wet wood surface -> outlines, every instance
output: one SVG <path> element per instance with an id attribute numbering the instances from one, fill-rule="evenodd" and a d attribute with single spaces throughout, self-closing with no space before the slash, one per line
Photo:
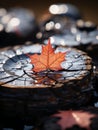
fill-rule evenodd
<path id="1" fill-rule="evenodd" d="M 1 85 L 15 88 L 24 87 L 22 88 L 30 87 L 32 88 L 41 87 L 49 83 L 44 83 L 44 80 L 42 86 L 37 84 L 37 77 L 38 75 L 38 78 L 42 77 L 46 75 L 46 72 L 42 72 L 37 75 L 33 74 L 35 73 L 32 71 L 33 66 L 34 67 L 30 62 L 30 60 L 28 56 L 27 57 L 27 53 L 40 53 L 41 51 L 41 45 L 29 45 L 31 46 L 26 46 L 16 47 L 10 48 L 6 50 L 0 52 L 0 79 Z M 61 65 L 64 70 L 56 72 L 51 72 L 51 70 L 48 74 L 48 79 L 50 76 L 50 80 L 54 76 L 54 84 L 56 80 L 59 82 L 63 82 L 61 83 L 68 82 L 74 80 L 81 80 L 85 77 L 89 75 L 90 75 L 90 71 L 92 70 L 92 65 L 91 61 L 92 61 L 90 57 L 85 54 L 84 52 L 73 49 L 61 47 L 59 47 L 54 51 L 59 52 L 67 52 L 65 59 L 65 61 L 61 63 Z M 56 75 L 59 75 L 58 78 L 59 79 L 55 79 L 55 77 Z M 35 75 L 35 80 L 34 81 L 34 77 Z M 35 82 L 36 80 L 36 84 Z"/>

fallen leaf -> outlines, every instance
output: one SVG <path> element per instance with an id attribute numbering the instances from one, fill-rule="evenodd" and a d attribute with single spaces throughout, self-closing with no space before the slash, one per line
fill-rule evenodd
<path id="1" fill-rule="evenodd" d="M 34 66 L 33 71 L 38 72 L 46 70 L 54 70 L 59 71 L 57 70 L 62 70 L 61 63 L 62 62 L 65 60 L 65 54 L 67 53 L 63 53 L 61 52 L 55 53 L 55 51 L 52 47 L 51 42 L 50 44 L 50 40 L 49 38 L 48 43 L 47 45 L 43 45 L 42 48 L 42 53 L 40 55 L 38 54 L 29 55 L 29 56 L 31 60 L 31 62 Z"/>
<path id="2" fill-rule="evenodd" d="M 83 128 L 87 128 L 85 129 L 90 130 L 90 128 L 91 118 L 95 117 L 95 114 L 93 114 L 89 112 L 81 111 L 82 110 L 78 111 L 74 111 L 71 110 L 67 111 L 59 111 L 59 113 L 53 115 L 53 117 L 60 117 L 60 120 L 56 123 L 59 124 L 62 128 L 62 130 L 64 130 L 68 128 L 70 128 L 75 125 L 77 125 Z"/>

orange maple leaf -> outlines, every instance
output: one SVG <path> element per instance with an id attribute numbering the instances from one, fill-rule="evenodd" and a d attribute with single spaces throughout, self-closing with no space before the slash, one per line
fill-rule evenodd
<path id="1" fill-rule="evenodd" d="M 62 63 L 65 59 L 65 54 L 67 53 L 63 53 L 61 52 L 55 53 L 53 48 L 52 47 L 51 43 L 50 45 L 50 40 L 49 38 L 48 43 L 47 45 L 43 45 L 42 48 L 42 53 L 40 55 L 38 54 L 29 55 L 29 56 L 31 60 L 31 62 L 34 66 L 33 71 L 38 72 L 46 70 L 61 70 L 62 69 L 61 65 L 61 61 Z"/>

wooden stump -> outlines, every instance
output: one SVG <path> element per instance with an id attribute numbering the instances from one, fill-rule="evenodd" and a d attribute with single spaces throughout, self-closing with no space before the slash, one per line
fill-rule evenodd
<path id="1" fill-rule="evenodd" d="M 92 61 L 90 57 L 86 55 L 86 53 L 76 49 L 61 47 L 56 48 L 55 52 L 65 52 L 67 53 L 65 59 L 65 61 L 61 63 L 61 65 L 63 69 L 62 71 L 46 71 L 40 72 L 36 74 L 32 71 L 33 66 L 30 62 L 30 60 L 26 53 L 33 53 L 31 54 L 37 53 L 41 54 L 41 45 L 35 44 L 37 45 L 32 45 L 16 46 L 12 48 L 8 48 L 1 50 L 0 55 L 0 100 L 1 112 L 6 115 L 13 116 L 17 115 L 28 116 L 32 116 L 36 117 L 43 113 L 50 113 L 55 110 L 65 108 L 63 109 L 77 107 L 87 104 L 90 100 L 90 98 L 92 94 L 90 90 L 91 90 L 91 83 L 92 65 Z"/>

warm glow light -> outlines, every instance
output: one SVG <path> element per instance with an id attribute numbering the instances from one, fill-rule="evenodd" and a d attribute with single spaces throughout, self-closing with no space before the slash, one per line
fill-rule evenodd
<path id="1" fill-rule="evenodd" d="M 74 27 L 73 28 L 72 26 L 71 31 L 74 35 L 77 31 L 78 30 Z"/>
<path id="2" fill-rule="evenodd" d="M 60 42 L 62 46 L 65 46 L 66 45 L 64 40 L 61 40 Z"/>
<path id="3" fill-rule="evenodd" d="M 78 35 L 77 34 L 76 39 L 79 43 L 81 41 L 81 37 L 82 36 Z"/>
<path id="4" fill-rule="evenodd" d="M 85 25 L 88 27 L 92 26 L 92 22 L 88 21 L 84 23 L 86 24 Z"/>
<path id="5" fill-rule="evenodd" d="M 59 13 L 59 9 L 57 5 L 51 5 L 49 9 L 49 11 L 53 14 L 57 14 L 58 11 Z"/>
<path id="6" fill-rule="evenodd" d="M 20 24 L 20 20 L 17 18 L 12 18 L 9 23 L 11 26 L 18 26 Z"/>
<path id="7" fill-rule="evenodd" d="M 46 24 L 46 30 L 48 31 L 52 29 L 53 29 L 54 25 L 54 22 L 50 21 L 50 22 Z"/>
<path id="8" fill-rule="evenodd" d="M 51 37 L 50 36 L 51 44 L 53 44 L 55 40 L 53 39 L 55 38 Z"/>
<path id="9" fill-rule="evenodd" d="M 57 5 L 53 4 L 55 5 L 51 5 L 49 9 L 50 13 L 55 14 L 62 14 L 67 12 L 68 11 L 68 7 L 65 5 Z"/>
<path id="10" fill-rule="evenodd" d="M 20 20 L 17 18 L 12 18 L 9 22 L 6 29 L 6 32 L 8 32 L 12 31 L 14 27 L 16 27 L 20 24 Z"/>
<path id="11" fill-rule="evenodd" d="M 42 33 L 40 32 L 39 31 L 36 35 L 36 36 L 38 39 L 42 38 Z"/>
<path id="12" fill-rule="evenodd" d="M 56 23 L 55 26 L 56 29 L 60 29 L 61 28 L 61 24 L 60 23 Z"/>
<path id="13" fill-rule="evenodd" d="M 78 26 L 82 27 L 84 24 L 83 20 L 78 20 L 77 23 Z"/>

